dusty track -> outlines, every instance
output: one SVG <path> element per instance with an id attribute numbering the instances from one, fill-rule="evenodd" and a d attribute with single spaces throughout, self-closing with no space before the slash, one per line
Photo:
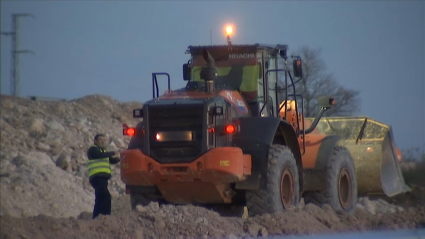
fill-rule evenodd
<path id="1" fill-rule="evenodd" d="M 320 207 L 310 204 L 304 208 L 273 215 L 265 215 L 246 219 L 221 217 L 216 213 L 200 207 L 190 206 L 174 206 L 166 205 L 160 207 L 154 203 L 138 211 L 130 212 L 127 195 L 114 199 L 114 211 L 112 216 L 101 216 L 94 220 L 90 219 L 90 213 L 81 213 L 80 219 L 72 218 L 55 218 L 42 215 L 24 218 L 15 218 L 8 216 L 1 217 L 1 238 L 124 238 L 203 238 L 207 237 L 232 238 L 240 238 L 250 236 L 293 235 L 352 232 L 370 230 L 387 230 L 425 228 L 425 207 L 410 208 L 398 213 L 379 213 L 372 216 L 368 211 L 359 209 L 352 215 L 345 215 L 336 213 L 327 205 Z"/>

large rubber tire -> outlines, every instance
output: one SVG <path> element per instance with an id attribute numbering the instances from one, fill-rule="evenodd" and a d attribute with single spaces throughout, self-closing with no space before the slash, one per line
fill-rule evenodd
<path id="1" fill-rule="evenodd" d="M 326 170 L 326 182 L 325 190 L 321 192 L 310 192 L 306 195 L 305 200 L 306 203 L 314 203 L 319 205 L 328 204 L 336 211 L 341 211 L 349 214 L 353 212 L 356 206 L 358 197 L 357 192 L 357 184 L 353 160 L 347 149 L 343 147 L 337 146 L 334 148 Z"/>
<path id="2" fill-rule="evenodd" d="M 285 209 L 293 208 L 297 206 L 300 198 L 299 189 L 299 181 L 298 170 L 295 159 L 292 152 L 289 147 L 282 145 L 273 145 L 269 148 L 267 172 L 267 186 L 258 190 L 252 191 L 246 191 L 246 200 L 249 216 L 261 215 L 267 213 L 276 213 L 285 211 Z"/>

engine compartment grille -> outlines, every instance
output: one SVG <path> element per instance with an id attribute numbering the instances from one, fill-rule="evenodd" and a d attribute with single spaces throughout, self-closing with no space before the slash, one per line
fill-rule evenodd
<path id="1" fill-rule="evenodd" d="M 150 106 L 148 115 L 149 123 L 150 156 L 161 163 L 177 163 L 190 162 L 194 160 L 202 154 L 202 136 L 204 116 L 203 111 L 203 105 L 171 105 L 167 106 Z M 190 140 L 182 140 L 183 137 L 177 137 L 176 140 L 171 140 L 161 141 L 160 136 L 164 134 L 171 135 L 178 135 L 179 132 L 190 132 L 192 133 Z"/>

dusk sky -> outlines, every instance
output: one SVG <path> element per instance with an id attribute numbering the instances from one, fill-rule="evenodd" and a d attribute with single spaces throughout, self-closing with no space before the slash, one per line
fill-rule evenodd
<path id="1" fill-rule="evenodd" d="M 11 32 L 11 13 L 31 13 L 35 18 L 25 17 L 20 19 L 20 50 L 32 50 L 36 55 L 20 54 L 20 96 L 41 96 L 73 99 L 92 94 L 108 95 L 120 101 L 148 101 L 152 96 L 151 72 L 170 72 L 173 89 L 183 87 L 186 83 L 182 78 L 182 64 L 186 63 L 189 56 L 184 53 L 189 45 L 211 45 L 210 30 L 213 44 L 225 44 L 224 27 L 228 24 L 234 25 L 233 44 L 265 43 L 270 44 L 288 44 L 290 51 L 298 50 L 302 45 L 320 49 L 328 71 L 334 74 L 339 84 L 347 88 L 361 91 L 360 111 L 356 115 L 368 116 L 384 123 L 392 125 L 396 143 L 401 149 L 413 147 L 425 147 L 425 1 L 180 1 L 1 1 L 1 32 Z M 11 37 L 1 35 L 1 94 L 10 94 L 10 73 Z"/>

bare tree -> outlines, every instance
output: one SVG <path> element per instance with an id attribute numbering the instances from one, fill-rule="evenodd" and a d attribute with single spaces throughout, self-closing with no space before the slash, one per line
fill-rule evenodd
<path id="1" fill-rule="evenodd" d="M 300 94 L 303 96 L 304 104 L 304 115 L 307 117 L 314 117 L 320 109 L 317 104 L 317 99 L 321 96 L 330 96 L 334 97 L 337 103 L 335 107 L 329 110 L 326 114 L 329 115 L 339 116 L 344 115 L 350 115 L 356 112 L 360 109 L 359 104 L 359 91 L 343 88 L 345 87 L 339 85 L 335 79 L 334 75 L 326 71 L 326 66 L 320 55 L 321 51 L 320 49 L 314 49 L 304 46 L 297 52 L 292 54 L 300 56 L 303 62 L 303 79 L 295 85 L 296 94 Z"/>
<path id="2" fill-rule="evenodd" d="M 420 147 L 413 147 L 403 150 L 402 149 L 403 161 L 406 162 L 421 162 L 425 163 L 425 147 L 421 149 Z"/>

